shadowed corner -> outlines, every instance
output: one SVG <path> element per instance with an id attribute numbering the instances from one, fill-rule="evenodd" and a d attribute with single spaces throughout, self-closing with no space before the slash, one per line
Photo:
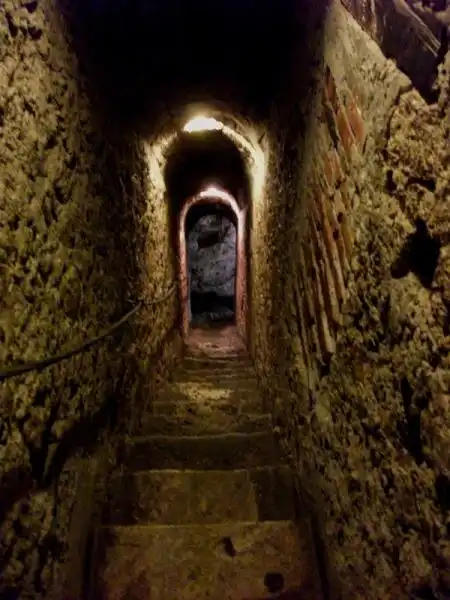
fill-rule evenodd
<path id="1" fill-rule="evenodd" d="M 423 219 L 419 218 L 415 221 L 416 231 L 408 235 L 406 240 L 401 249 L 398 257 L 391 267 L 391 274 L 394 279 L 401 279 L 411 272 L 415 274 L 423 286 L 428 289 L 432 287 L 439 259 L 441 247 L 441 242 L 438 236 L 431 234 L 426 223 Z"/>

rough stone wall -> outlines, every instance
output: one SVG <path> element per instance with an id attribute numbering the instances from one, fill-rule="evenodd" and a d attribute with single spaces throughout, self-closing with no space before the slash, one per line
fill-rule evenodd
<path id="1" fill-rule="evenodd" d="M 0 370 L 13 364 L 43 359 L 75 346 L 100 333 L 130 309 L 133 301 L 153 295 L 154 289 L 145 290 L 145 277 L 149 272 L 147 248 L 155 238 L 148 234 L 152 214 L 146 207 L 147 195 L 144 150 L 132 136 L 116 135 L 94 115 L 77 72 L 75 57 L 69 51 L 67 37 L 51 0 L 7 1 L 0 8 Z M 151 339 L 154 348 L 163 340 L 175 317 L 174 295 L 163 307 L 150 308 L 123 330 L 88 351 L 46 369 L 0 381 L 0 598 L 64 597 L 63 592 L 77 598 L 82 580 L 82 547 L 91 513 L 93 493 L 113 453 L 102 432 L 120 416 L 128 396 L 140 387 L 136 379 L 149 350 L 130 346 L 130 339 Z M 165 259 L 151 265 L 156 280 L 170 283 L 173 275 L 166 243 Z M 73 522 L 74 510 L 84 521 Z"/>
<path id="2" fill-rule="evenodd" d="M 433 88 L 437 73 L 437 66 L 444 57 L 448 47 L 448 39 L 447 28 L 450 24 L 450 7 L 446 0 L 371 0 L 342 0 L 342 4 L 347 8 L 362 27 L 378 44 L 386 56 L 395 60 L 398 67 L 408 75 L 416 88 L 430 101 L 437 101 L 438 91 Z"/>
<path id="3" fill-rule="evenodd" d="M 286 279 L 285 294 L 293 311 L 283 316 L 290 343 L 285 370 L 291 391 L 275 403 L 275 413 L 287 448 L 308 490 L 307 497 L 323 526 L 322 535 L 327 549 L 328 575 L 336 597 L 370 599 L 427 597 L 444 599 L 450 593 L 449 412 L 449 258 L 449 96 L 448 57 L 443 61 L 438 79 L 430 77 L 427 90 L 418 91 L 336 2 L 329 11 L 325 31 L 323 83 L 318 93 L 316 116 L 310 123 L 310 133 L 316 141 L 311 147 L 311 166 L 304 167 L 308 225 L 293 255 L 294 268 Z"/>

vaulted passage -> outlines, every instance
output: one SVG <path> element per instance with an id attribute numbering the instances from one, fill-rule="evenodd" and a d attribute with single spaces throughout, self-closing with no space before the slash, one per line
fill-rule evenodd
<path id="1" fill-rule="evenodd" d="M 0 12 L 0 600 L 126 600 L 218 599 L 439 600 L 450 597 L 450 209 L 450 5 L 444 1 L 335 0 L 266 2 L 119 0 L 4 0 Z"/>

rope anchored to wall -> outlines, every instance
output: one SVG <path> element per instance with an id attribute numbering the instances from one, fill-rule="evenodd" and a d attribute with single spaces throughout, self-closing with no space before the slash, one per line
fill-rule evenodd
<path id="1" fill-rule="evenodd" d="M 111 325 L 103 332 L 97 336 L 81 344 L 74 348 L 45 359 L 11 366 L 0 369 L 0 383 L 6 379 L 33 371 L 39 371 L 85 351 L 109 337 L 124 324 L 143 307 L 147 307 L 162 303 L 172 295 L 176 289 L 178 284 L 175 282 L 163 295 L 151 301 L 141 301 L 116 322 Z"/>

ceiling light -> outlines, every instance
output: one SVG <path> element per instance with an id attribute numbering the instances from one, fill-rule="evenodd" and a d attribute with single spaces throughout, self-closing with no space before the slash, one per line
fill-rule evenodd
<path id="1" fill-rule="evenodd" d="M 197 116 L 188 121 L 183 128 L 183 131 L 189 133 L 208 131 L 217 131 L 223 129 L 223 124 L 215 118 L 211 117 L 201 116 Z"/>

